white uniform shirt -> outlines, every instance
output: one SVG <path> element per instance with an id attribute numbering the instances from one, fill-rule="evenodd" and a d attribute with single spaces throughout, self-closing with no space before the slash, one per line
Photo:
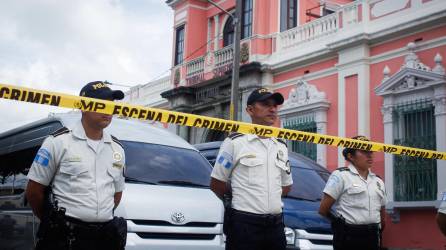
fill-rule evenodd
<path id="1" fill-rule="evenodd" d="M 438 212 L 441 213 L 446 214 L 446 190 L 444 193 L 443 191 L 442 197 L 442 201 L 439 208 Z"/>
<path id="2" fill-rule="evenodd" d="M 246 135 L 236 136 L 232 139 L 228 137 L 222 144 L 214 167 L 211 176 L 216 179 L 226 182 L 231 178 L 232 193 L 233 197 L 232 202 L 232 207 L 237 210 L 259 214 L 277 214 L 281 213 L 283 204 L 281 200 L 282 192 L 282 186 L 288 186 L 293 183 L 290 171 L 287 148 L 285 144 L 274 138 L 269 139 L 269 142 L 265 142 L 255 135 Z"/>
<path id="3" fill-rule="evenodd" d="M 124 187 L 124 182 L 123 171 L 125 162 L 124 151 L 122 147 L 112 139 L 112 137 L 104 131 L 102 140 L 99 143 L 96 150 L 88 143 L 82 123 L 80 121 L 73 130 L 69 132 L 54 136 L 49 136 L 44 142 L 37 154 L 28 174 L 28 178 L 43 185 L 47 186 L 52 182 L 53 191 L 59 207 L 64 207 L 66 210 L 66 215 L 88 222 L 101 222 L 113 219 L 114 193 L 123 191 Z"/>
<path id="4" fill-rule="evenodd" d="M 343 216 L 348 224 L 356 224 L 354 225 L 365 224 L 380 223 L 380 211 L 382 206 L 385 206 L 386 202 L 386 195 L 384 183 L 380 178 L 370 171 L 366 180 L 359 175 L 358 172 L 354 166 L 350 165 L 347 169 L 334 171 L 330 177 L 323 192 L 327 194 L 336 200 L 336 204 L 337 214 Z"/>

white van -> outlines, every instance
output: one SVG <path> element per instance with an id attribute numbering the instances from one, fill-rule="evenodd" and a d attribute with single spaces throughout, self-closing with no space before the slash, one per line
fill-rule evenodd
<path id="1" fill-rule="evenodd" d="M 224 249 L 224 237 L 222 232 L 223 208 L 221 201 L 208 188 L 211 166 L 199 152 L 184 140 L 164 129 L 134 121 L 115 118 L 106 130 L 122 142 L 126 155 L 126 168 L 124 174 L 126 178 L 126 186 L 121 203 L 115 211 L 115 215 L 127 218 L 128 232 L 126 249 L 176 249 L 181 250 Z M 70 128 L 80 119 L 80 113 L 56 115 L 0 134 L 0 245 L 6 249 L 31 249 L 35 241 L 35 234 L 38 227 L 38 219 L 34 216 L 24 196 L 24 191 L 27 183 L 26 175 L 37 151 L 45 138 L 51 133 L 63 126 Z"/>

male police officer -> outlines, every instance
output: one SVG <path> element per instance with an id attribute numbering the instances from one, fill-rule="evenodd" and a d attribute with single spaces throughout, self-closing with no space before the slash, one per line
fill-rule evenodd
<path id="1" fill-rule="evenodd" d="M 267 138 L 251 134 L 246 135 L 236 133 L 231 135 L 222 143 L 211 177 L 211 189 L 218 197 L 223 198 L 224 194 L 232 191 L 232 208 L 227 208 L 226 214 L 230 215 L 224 226 L 228 229 L 227 236 L 226 249 L 237 250 L 280 250 L 286 248 L 286 241 L 284 231 L 281 196 L 288 193 L 292 184 L 287 149 L 285 142 L 274 138 Z M 252 123 L 269 126 L 273 125 L 277 119 L 277 106 L 282 104 L 284 100 L 280 93 L 272 93 L 263 87 L 252 92 L 248 98 L 246 110 L 252 119 Z M 231 188 L 226 185 L 230 178 Z"/>
<path id="2" fill-rule="evenodd" d="M 386 195 L 383 181 L 375 174 L 370 171 L 373 163 L 373 152 L 345 148 L 343 151 L 343 156 L 350 164 L 348 167 L 340 168 L 333 172 L 328 181 L 324 190 L 324 195 L 320 205 L 319 213 L 332 219 L 332 227 L 334 235 L 333 240 L 334 249 L 349 249 L 374 250 L 380 248 L 380 230 L 384 228 L 384 206 L 386 202 Z M 335 201 L 337 206 L 337 216 L 330 215 L 330 210 Z M 357 136 L 352 138 L 358 140 L 369 141 L 365 136 Z"/>
<path id="3" fill-rule="evenodd" d="M 36 249 L 123 249 L 123 243 L 114 232 L 119 230 L 126 231 L 126 226 L 121 224 L 121 228 L 116 228 L 116 222 L 117 218 L 113 219 L 113 210 L 119 204 L 124 186 L 123 170 L 125 162 L 124 151 L 119 141 L 103 130 L 111 123 L 112 116 L 98 113 L 82 111 L 82 117 L 73 130 L 63 128 L 55 132 L 44 141 L 36 156 L 28 174 L 29 182 L 26 191 L 26 196 L 36 216 L 41 220 Z M 81 96 L 113 101 L 122 99 L 124 95 L 122 91 L 112 91 L 104 82 L 90 82 L 81 89 Z M 58 208 L 49 215 L 49 208 L 44 209 L 46 192 L 50 186 Z"/>
<path id="4" fill-rule="evenodd" d="M 446 235 L 446 190 L 442 195 L 442 202 L 438 211 L 437 218 L 437 223 L 439 228 L 445 237 Z"/>

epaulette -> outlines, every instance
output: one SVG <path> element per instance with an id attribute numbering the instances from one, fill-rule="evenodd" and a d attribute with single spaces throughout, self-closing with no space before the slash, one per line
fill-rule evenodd
<path id="1" fill-rule="evenodd" d="M 277 141 L 283 144 L 287 147 L 288 146 L 286 142 L 287 141 L 281 138 L 277 138 Z"/>
<path id="2" fill-rule="evenodd" d="M 351 170 L 347 167 L 340 167 L 342 168 L 338 168 L 337 170 L 342 171 L 349 171 Z"/>
<path id="3" fill-rule="evenodd" d="M 123 148 L 123 145 L 122 144 L 115 136 L 111 135 L 112 140 Z"/>
<path id="4" fill-rule="evenodd" d="M 68 128 L 64 127 L 61 128 L 50 134 L 54 137 L 56 137 L 63 134 L 68 133 L 71 131 Z"/>
<path id="5" fill-rule="evenodd" d="M 375 174 L 375 176 L 382 180 L 382 179 L 379 175 Z"/>
<path id="6" fill-rule="evenodd" d="M 231 140 L 235 140 L 234 139 L 242 136 L 245 134 L 235 132 L 230 134 L 229 133 L 228 138 L 230 138 Z"/>

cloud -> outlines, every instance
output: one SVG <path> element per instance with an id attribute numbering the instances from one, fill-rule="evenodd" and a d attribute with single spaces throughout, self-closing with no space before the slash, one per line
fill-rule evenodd
<path id="1" fill-rule="evenodd" d="M 171 59 L 173 12 L 163 1 L 153 0 L 112 1 L 108 0 L 82 1 L 35 0 L 29 1 L 5 0 L 0 2 L 0 82 L 5 83 L 72 94 L 76 94 L 85 83 L 96 80 L 105 80 L 116 83 L 131 85 L 147 83 L 170 67 Z M 0 100 L 1 124 L 19 122 L 34 116 L 46 116 L 52 108 Z M 0 131 L 4 130 L 0 124 Z"/>

